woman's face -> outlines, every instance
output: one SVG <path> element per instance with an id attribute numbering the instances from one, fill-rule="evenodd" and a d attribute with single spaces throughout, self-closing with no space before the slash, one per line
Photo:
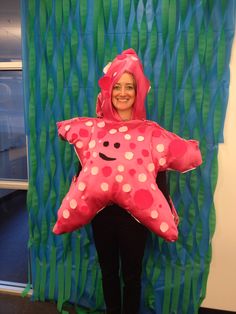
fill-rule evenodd
<path id="1" fill-rule="evenodd" d="M 136 92 L 135 83 L 133 76 L 129 73 L 125 72 L 120 78 L 117 83 L 113 86 L 112 93 L 112 102 L 113 106 L 116 110 L 122 120 L 130 120 L 132 116 L 133 105 L 135 101 L 136 96 Z"/>

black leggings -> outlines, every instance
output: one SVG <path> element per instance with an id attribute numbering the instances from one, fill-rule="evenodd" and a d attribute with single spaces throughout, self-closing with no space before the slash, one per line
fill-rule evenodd
<path id="1" fill-rule="evenodd" d="M 102 274 L 102 282 L 107 314 L 138 314 L 139 310 L 141 293 L 141 283 L 142 263 L 145 247 L 148 231 L 143 225 L 138 222 L 128 213 L 123 209 L 116 205 L 110 205 L 96 215 L 92 222 L 92 226 L 95 244 L 97 251 Z M 123 284 L 123 305 L 121 295 L 120 269 L 122 274 Z"/>

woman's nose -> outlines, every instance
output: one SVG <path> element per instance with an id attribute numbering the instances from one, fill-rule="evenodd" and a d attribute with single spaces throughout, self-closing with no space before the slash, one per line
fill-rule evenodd
<path id="1" fill-rule="evenodd" d="M 121 90 L 121 95 L 124 95 L 126 91 L 125 92 L 125 87 L 122 87 Z"/>

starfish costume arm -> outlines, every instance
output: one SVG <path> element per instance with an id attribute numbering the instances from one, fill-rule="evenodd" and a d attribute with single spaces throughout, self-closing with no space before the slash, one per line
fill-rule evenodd
<path id="1" fill-rule="evenodd" d="M 168 170 L 175 170 L 183 173 L 194 169 L 202 163 L 202 159 L 198 141 L 194 140 L 186 140 L 173 133 L 166 130 L 157 125 L 152 134 L 153 157 L 157 166 L 159 171 Z"/>

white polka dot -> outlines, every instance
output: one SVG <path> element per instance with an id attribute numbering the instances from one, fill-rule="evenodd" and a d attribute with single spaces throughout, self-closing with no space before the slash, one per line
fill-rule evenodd
<path id="1" fill-rule="evenodd" d="M 69 210 L 66 209 L 64 210 L 62 215 L 64 219 L 68 219 L 70 215 L 70 214 Z"/>
<path id="2" fill-rule="evenodd" d="M 125 157 L 128 161 L 129 160 L 133 159 L 134 155 L 132 152 L 127 152 L 125 153 Z"/>
<path id="3" fill-rule="evenodd" d="M 126 192 L 130 192 L 131 190 L 131 186 L 128 184 L 124 184 L 122 188 L 123 191 Z"/>
<path id="4" fill-rule="evenodd" d="M 79 141 L 76 143 L 76 147 L 80 149 L 81 148 L 83 147 L 83 142 Z"/>
<path id="5" fill-rule="evenodd" d="M 86 172 L 88 171 L 88 168 L 86 166 L 83 171 Z"/>
<path id="6" fill-rule="evenodd" d="M 92 154 L 95 159 L 98 155 L 98 153 L 97 152 L 93 152 L 93 154 Z"/>
<path id="7" fill-rule="evenodd" d="M 83 182 L 79 182 L 78 186 L 78 190 L 83 191 L 85 190 L 86 186 L 87 185 Z"/>
<path id="8" fill-rule="evenodd" d="M 118 131 L 116 129 L 112 129 L 110 130 L 109 131 L 110 134 L 114 134 Z"/>
<path id="9" fill-rule="evenodd" d="M 96 146 L 96 142 L 97 141 L 93 140 L 89 142 L 89 147 L 90 149 L 95 147 Z"/>
<path id="10" fill-rule="evenodd" d="M 144 182 L 148 179 L 147 178 L 146 174 L 142 173 L 141 172 L 138 176 L 139 183 L 140 182 Z"/>
<path id="11" fill-rule="evenodd" d="M 69 131 L 71 127 L 70 125 L 66 125 L 65 128 L 66 131 Z"/>
<path id="12" fill-rule="evenodd" d="M 103 182 L 102 184 L 101 182 L 100 188 L 101 186 L 101 190 L 105 192 L 108 191 L 109 187 L 107 183 Z"/>
<path id="13" fill-rule="evenodd" d="M 127 140 L 130 140 L 131 139 L 131 135 L 129 134 L 125 134 L 124 138 Z"/>
<path id="14" fill-rule="evenodd" d="M 117 169 L 119 172 L 123 172 L 125 169 L 126 168 L 122 165 L 118 165 L 117 168 Z"/>
<path id="15" fill-rule="evenodd" d="M 156 219 L 158 216 L 158 212 L 156 210 L 152 210 L 151 213 L 151 218 Z"/>
<path id="16" fill-rule="evenodd" d="M 124 132 L 128 131 L 128 127 L 127 126 L 123 126 L 119 128 L 119 132 Z"/>
<path id="17" fill-rule="evenodd" d="M 162 166 L 166 164 L 166 159 L 164 158 L 160 158 L 159 161 L 159 165 Z"/>
<path id="18" fill-rule="evenodd" d="M 149 163 L 147 168 L 148 168 L 149 173 L 150 172 L 154 171 L 155 167 L 154 163 Z"/>
<path id="19" fill-rule="evenodd" d="M 138 136 L 137 139 L 137 141 L 142 142 L 140 141 L 144 141 L 144 137 L 142 136 Z"/>
<path id="20" fill-rule="evenodd" d="M 106 74 L 111 65 L 111 62 L 109 62 L 103 69 L 103 73 Z"/>
<path id="21" fill-rule="evenodd" d="M 98 123 L 97 122 L 97 126 L 100 128 L 103 128 L 105 126 L 105 122 L 103 121 Z"/>
<path id="22" fill-rule="evenodd" d="M 117 72 L 114 72 L 113 75 L 114 78 L 117 74 Z"/>
<path id="23" fill-rule="evenodd" d="M 159 144 L 156 146 L 156 150 L 159 152 L 163 152 L 164 150 L 164 145 L 163 144 Z"/>
<path id="24" fill-rule="evenodd" d="M 93 126 L 93 122 L 92 121 L 88 121 L 84 123 L 86 124 L 84 125 L 89 126 Z"/>
<path id="25" fill-rule="evenodd" d="M 74 209 L 77 207 L 77 203 L 75 199 L 72 199 L 70 202 L 70 206 L 73 210 Z"/>
<path id="26" fill-rule="evenodd" d="M 160 230 L 164 233 L 169 229 L 169 227 L 167 223 L 163 222 L 162 222 L 160 226 Z"/>
<path id="27" fill-rule="evenodd" d="M 97 167 L 92 167 L 91 170 L 91 174 L 93 175 L 97 175 L 99 171 L 99 168 Z"/>
<path id="28" fill-rule="evenodd" d="M 122 182 L 123 180 L 123 176 L 121 175 L 117 175 L 115 178 L 117 182 Z"/>
<path id="29" fill-rule="evenodd" d="M 138 58 L 134 56 L 131 56 L 131 59 L 135 61 L 138 61 Z"/>
<path id="30" fill-rule="evenodd" d="M 151 189 L 155 191 L 156 190 L 156 186 L 153 184 L 151 184 Z"/>

